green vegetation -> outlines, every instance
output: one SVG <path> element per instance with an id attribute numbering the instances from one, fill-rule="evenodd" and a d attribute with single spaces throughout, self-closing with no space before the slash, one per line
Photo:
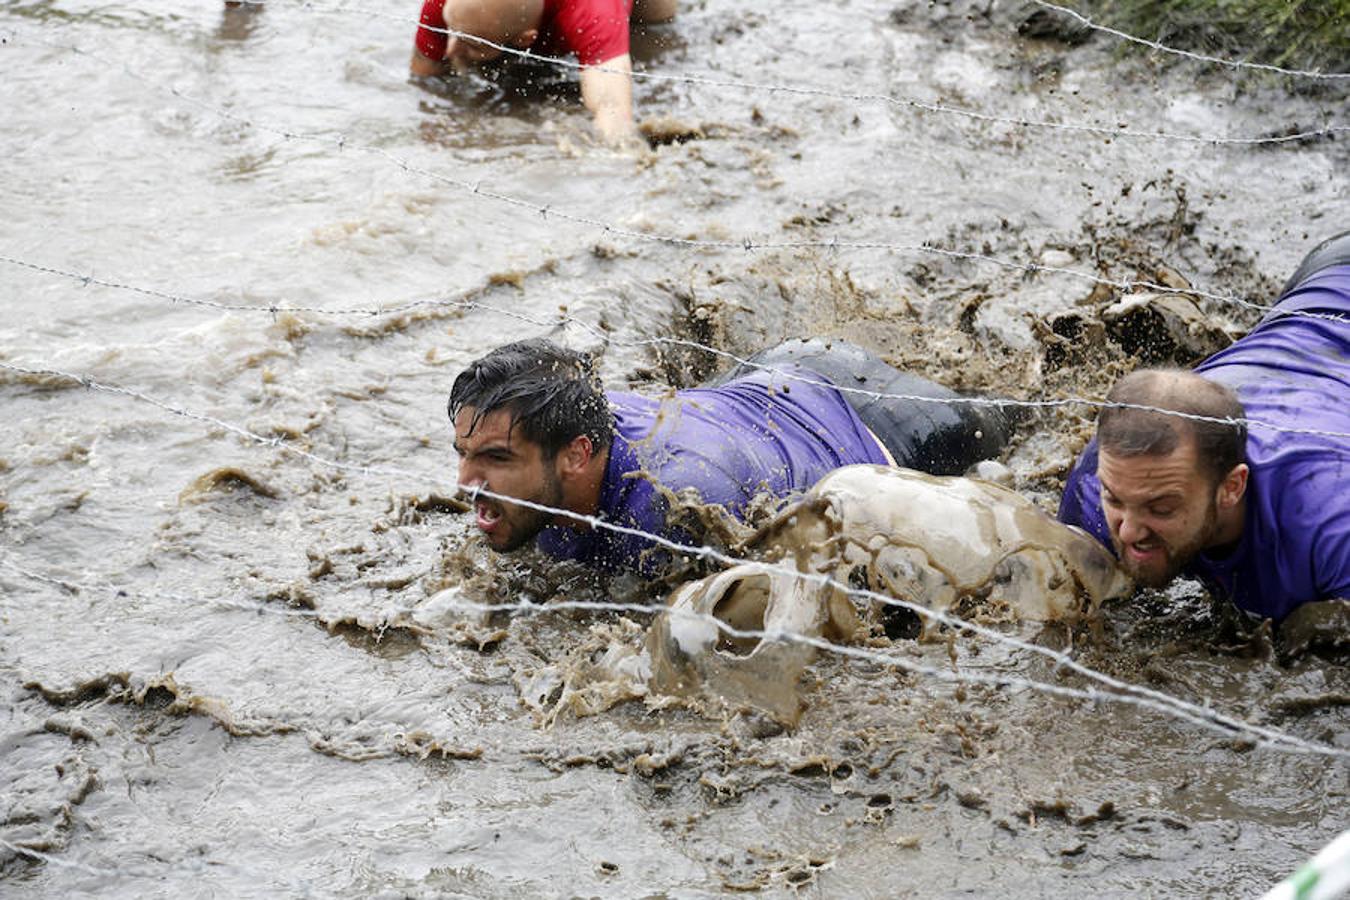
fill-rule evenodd
<path id="1" fill-rule="evenodd" d="M 1350 72 L 1350 0 L 1076 0 L 1063 4 L 1100 23 L 1137 36 L 1183 49 L 1244 61 L 1328 72 Z"/>

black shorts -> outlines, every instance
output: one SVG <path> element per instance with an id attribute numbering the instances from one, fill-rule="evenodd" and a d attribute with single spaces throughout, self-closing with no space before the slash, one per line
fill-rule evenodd
<path id="1" fill-rule="evenodd" d="M 939 475 L 961 475 L 975 462 L 998 457 L 1007 445 L 1012 429 L 1008 416 L 997 406 L 959 402 L 963 396 L 934 382 L 899 371 L 865 349 L 840 340 L 794 339 L 755 354 L 748 361 L 708 381 L 712 387 L 755 371 L 757 366 L 774 367 L 798 364 L 835 384 L 866 426 L 888 448 L 897 465 Z M 955 403 L 873 396 L 852 392 L 851 388 L 882 394 L 897 394 Z"/>

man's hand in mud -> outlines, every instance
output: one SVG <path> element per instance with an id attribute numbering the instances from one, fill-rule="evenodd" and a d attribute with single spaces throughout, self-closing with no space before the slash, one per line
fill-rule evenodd
<path id="1" fill-rule="evenodd" d="M 605 138 L 606 145 L 622 154 L 641 156 L 652 154 L 652 148 L 644 136 L 638 130 L 635 129 Z"/>
<path id="2" fill-rule="evenodd" d="M 631 61 L 627 53 L 594 66 L 582 68 L 580 79 L 583 103 L 592 114 L 597 132 L 604 143 L 620 150 L 646 150 L 647 145 L 635 126 L 632 107 Z"/>
<path id="3" fill-rule="evenodd" d="M 415 78 L 435 77 L 446 73 L 448 68 L 442 60 L 435 60 L 424 56 L 414 49 L 410 62 L 410 75 Z"/>

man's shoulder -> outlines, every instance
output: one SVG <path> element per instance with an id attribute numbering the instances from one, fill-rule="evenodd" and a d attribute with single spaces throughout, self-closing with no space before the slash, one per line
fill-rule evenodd
<path id="1" fill-rule="evenodd" d="M 1097 445 L 1094 437 L 1076 459 L 1067 477 L 1057 515 L 1061 522 L 1081 528 L 1107 547 L 1111 546 L 1109 532 L 1101 505 L 1100 486 L 1097 476 Z"/>
<path id="2" fill-rule="evenodd" d="M 1344 449 L 1312 447 L 1252 462 L 1251 488 L 1246 529 L 1251 536 L 1247 559 L 1250 566 L 1270 575 L 1272 592 L 1283 586 L 1293 591 L 1282 614 L 1302 603 L 1342 595 L 1350 589 L 1350 504 L 1343 499 L 1350 496 L 1350 458 Z"/>
<path id="3" fill-rule="evenodd" d="M 549 53 L 575 53 L 582 66 L 594 65 L 627 53 L 629 49 L 629 19 L 632 0 L 545 0 L 543 44 Z"/>
<path id="4" fill-rule="evenodd" d="M 1270 530 L 1289 534 L 1303 534 L 1309 542 L 1338 533 L 1350 534 L 1350 452 L 1350 451 L 1313 445 L 1251 462 L 1251 487 L 1256 503 L 1256 514 L 1270 520 Z"/>

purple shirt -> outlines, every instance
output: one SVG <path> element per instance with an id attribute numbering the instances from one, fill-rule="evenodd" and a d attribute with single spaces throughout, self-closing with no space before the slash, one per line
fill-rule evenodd
<path id="1" fill-rule="evenodd" d="M 647 479 L 633 474 L 643 470 L 673 492 L 692 487 L 706 504 L 720 504 L 739 519 L 751 497 L 766 490 L 780 496 L 806 490 L 831 470 L 854 463 L 887 464 L 880 447 L 839 392 L 832 387 L 794 380 L 763 370 L 719 387 L 684 390 L 660 399 L 625 393 L 607 394 L 615 416 L 616 432 L 601 489 L 599 516 L 606 521 L 660 535 L 687 546 L 701 546 L 688 535 L 666 525 L 667 502 Z M 648 539 L 599 528 L 585 531 L 550 525 L 538 536 L 539 547 L 553 557 L 580 560 L 607 570 L 636 569 L 648 575 L 660 569 L 665 550 L 642 554 L 656 546 Z M 821 383 L 827 380 L 797 366 L 794 373 Z"/>
<path id="2" fill-rule="evenodd" d="M 1246 611 L 1280 621 L 1302 602 L 1350 597 L 1350 441 L 1344 438 L 1282 432 L 1251 425 L 1245 454 L 1250 470 L 1243 534 L 1234 553 L 1219 560 L 1201 553 L 1185 571 Z M 1350 433 L 1350 324 L 1301 316 L 1269 315 L 1254 331 L 1195 367 L 1197 372 L 1236 391 L 1250 420 L 1285 426 Z M 1086 529 L 1109 547 L 1111 543 L 1101 504 L 1097 465 L 1097 444 L 1094 438 L 1071 471 L 1059 511 L 1060 520 Z M 1307 278 L 1281 300 L 1279 310 L 1299 310 L 1350 318 L 1350 265 L 1328 267 Z"/>

